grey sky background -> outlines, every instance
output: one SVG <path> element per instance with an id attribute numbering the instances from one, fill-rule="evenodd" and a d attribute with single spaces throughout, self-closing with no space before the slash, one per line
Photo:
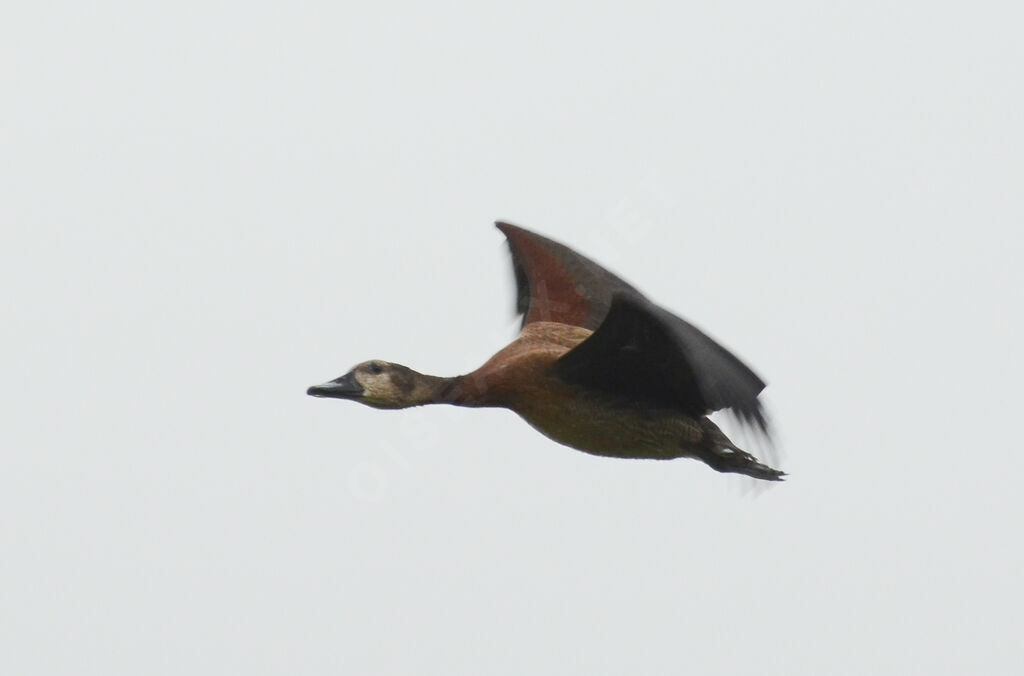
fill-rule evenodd
<path id="1" fill-rule="evenodd" d="M 0 25 L 0 192 L 3 369 L 0 492 L 0 672 L 5 674 L 654 673 L 742 674 L 1010 673 L 1020 669 L 1024 578 L 1020 437 L 1023 142 L 1020 17 L 1011 3 L 731 2 L 477 6 L 467 3 L 25 3 L 5 7 Z M 445 376 L 472 370 L 514 336 L 511 271 L 494 219 L 505 218 L 575 246 L 722 341 L 764 376 L 789 482 L 753 496 L 748 484 L 687 460 L 663 463 L 596 458 L 553 444 L 507 411 L 428 408 L 393 413 L 305 397 L 304 389 L 376 356 Z"/>

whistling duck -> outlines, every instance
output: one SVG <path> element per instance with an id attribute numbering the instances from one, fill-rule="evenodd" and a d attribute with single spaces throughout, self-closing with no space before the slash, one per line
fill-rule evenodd
<path id="1" fill-rule="evenodd" d="M 738 473 L 765 480 L 781 480 L 785 473 L 767 466 L 733 444 L 706 415 L 728 408 L 742 421 L 767 438 L 770 432 L 758 395 L 766 384 L 736 357 L 692 325 L 645 298 L 639 291 L 601 266 L 564 245 L 514 225 L 497 222 L 511 249 L 517 292 L 517 310 L 523 317 L 520 335 L 479 368 L 466 375 L 447 377 L 428 376 L 401 365 L 380 360 L 363 361 L 342 377 L 307 389 L 310 396 L 347 399 L 385 410 L 429 404 L 509 408 L 543 434 L 560 443 L 591 454 L 627 458 L 668 459 L 691 456 L 722 472 Z"/>

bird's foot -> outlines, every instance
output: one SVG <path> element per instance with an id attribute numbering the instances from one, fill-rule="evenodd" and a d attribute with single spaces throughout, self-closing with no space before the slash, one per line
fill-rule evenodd
<path id="1" fill-rule="evenodd" d="M 758 461 L 753 455 L 736 448 L 720 447 L 714 449 L 703 457 L 704 462 L 719 472 L 743 474 L 754 478 L 771 481 L 782 481 L 786 475 L 785 472 L 772 468 Z"/>

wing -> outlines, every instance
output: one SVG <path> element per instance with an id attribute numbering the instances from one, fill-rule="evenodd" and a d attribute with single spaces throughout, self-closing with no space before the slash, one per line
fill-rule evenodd
<path id="1" fill-rule="evenodd" d="M 511 251 L 517 289 L 516 312 L 523 315 L 523 325 L 538 321 L 550 321 L 583 327 L 593 330 L 601 323 L 610 308 L 613 294 L 618 293 L 640 294 L 636 289 L 596 263 L 564 245 L 519 227 L 498 221 L 495 225 L 505 234 Z"/>
<path id="2" fill-rule="evenodd" d="M 600 390 L 616 395 L 700 416 L 729 407 L 745 422 L 768 434 L 767 421 L 758 398 L 766 383 L 731 353 L 691 324 L 638 295 L 627 293 L 616 293 L 607 316 L 594 333 L 562 357 L 554 367 L 555 375 L 566 382 Z"/>

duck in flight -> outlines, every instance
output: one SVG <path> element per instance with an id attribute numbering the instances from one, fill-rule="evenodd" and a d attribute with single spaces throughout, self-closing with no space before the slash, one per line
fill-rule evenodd
<path id="1" fill-rule="evenodd" d="M 306 390 L 311 396 L 347 399 L 385 410 L 432 404 L 508 408 L 552 440 L 591 454 L 623 458 L 673 459 L 683 457 L 697 458 L 719 472 L 737 473 L 774 482 L 786 476 L 737 447 L 707 415 L 728 408 L 745 424 L 768 439 L 768 422 L 758 397 L 766 384 L 735 356 L 691 324 L 655 304 L 622 279 L 567 246 L 509 223 L 497 222 L 511 249 L 517 292 L 517 311 L 523 316 L 520 335 L 472 373 L 453 377 L 423 375 L 405 366 L 381 360 L 363 361 L 343 376 Z"/>

